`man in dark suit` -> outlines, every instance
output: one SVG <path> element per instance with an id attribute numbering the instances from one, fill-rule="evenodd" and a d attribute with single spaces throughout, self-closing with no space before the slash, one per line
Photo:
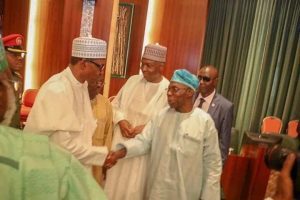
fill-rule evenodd
<path id="1" fill-rule="evenodd" d="M 200 82 L 199 89 L 199 93 L 194 103 L 194 107 L 199 107 L 210 114 L 213 119 L 215 123 L 216 129 L 218 130 L 219 142 L 222 158 L 222 162 L 224 166 L 224 164 L 228 154 L 230 144 L 232 123 L 233 123 L 233 103 L 228 100 L 221 95 L 216 92 L 216 88 L 218 80 L 218 71 L 213 65 L 208 65 L 203 67 L 198 70 L 198 78 Z"/>

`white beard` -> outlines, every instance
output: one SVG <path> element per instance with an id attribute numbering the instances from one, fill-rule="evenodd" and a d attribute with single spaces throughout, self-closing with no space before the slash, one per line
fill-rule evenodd
<path id="1" fill-rule="evenodd" d="M 16 110 L 16 106 L 15 102 L 16 100 L 15 96 L 14 91 L 11 85 L 8 81 L 4 80 L 1 80 L 1 81 L 6 88 L 7 94 L 7 109 L 4 115 L 4 117 L 3 121 L 0 122 L 1 125 L 6 125 L 6 126 L 10 125 L 12 118 Z"/>

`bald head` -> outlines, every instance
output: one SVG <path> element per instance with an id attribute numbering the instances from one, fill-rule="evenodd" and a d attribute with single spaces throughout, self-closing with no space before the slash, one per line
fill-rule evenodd
<path id="1" fill-rule="evenodd" d="M 212 65 L 205 65 L 207 66 L 202 66 L 204 67 L 200 68 L 200 70 L 204 69 L 203 70 L 210 74 L 212 78 L 218 78 L 218 69 Z"/>
<path id="2" fill-rule="evenodd" d="M 208 65 L 201 67 L 198 71 L 198 78 L 200 82 L 199 90 L 202 96 L 204 97 L 208 96 L 214 91 L 217 86 L 218 78 L 218 70 L 212 65 Z"/>

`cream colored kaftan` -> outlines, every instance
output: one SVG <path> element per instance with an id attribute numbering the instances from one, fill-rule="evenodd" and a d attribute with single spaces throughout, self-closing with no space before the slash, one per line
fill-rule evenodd
<path id="1" fill-rule="evenodd" d="M 145 80 L 142 75 L 136 75 L 129 79 L 112 102 L 114 116 L 113 119 L 115 124 L 121 120 L 125 119 L 129 121 L 133 126 L 144 125 L 156 114 L 164 107 L 167 105 L 166 94 L 166 90 L 170 82 L 164 78 L 160 83 L 152 83 Z M 148 157 L 146 156 L 140 156 L 138 157 L 121 161 L 107 172 L 107 180 L 104 188 L 110 200 L 142 200 L 145 186 L 145 175 L 147 171 L 146 165 Z M 115 126 L 112 147 L 113 149 L 117 143 L 128 140 L 121 135 L 120 127 L 117 125 Z"/>
<path id="2" fill-rule="evenodd" d="M 29 115 L 24 129 L 25 131 L 34 132 L 38 134 L 48 135 L 50 140 L 64 148 L 70 152 L 83 164 L 89 169 L 93 165 L 102 165 L 104 162 L 108 151 L 106 147 L 98 147 L 92 146 L 92 137 L 97 124 L 92 112 L 87 86 L 87 82 L 83 83 L 78 82 L 73 75 L 69 67 L 64 70 L 64 71 L 51 77 L 40 89 L 33 106 Z"/>
<path id="3" fill-rule="evenodd" d="M 150 154 L 147 178 L 147 188 L 143 200 L 197 200 L 201 199 L 206 200 L 220 200 L 220 177 L 222 169 L 220 151 L 218 143 L 218 135 L 213 121 L 209 115 L 197 107 L 188 113 L 180 113 L 171 108 L 167 107 L 161 113 L 148 123 L 142 133 L 138 135 L 133 139 L 123 142 L 117 145 L 117 150 L 125 146 L 127 150 L 126 160 L 138 155 Z"/>

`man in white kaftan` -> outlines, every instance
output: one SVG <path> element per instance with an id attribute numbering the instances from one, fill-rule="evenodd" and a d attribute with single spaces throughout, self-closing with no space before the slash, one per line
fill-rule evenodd
<path id="1" fill-rule="evenodd" d="M 164 107 L 167 106 L 166 91 L 169 84 L 169 81 L 161 75 L 163 69 L 166 57 L 166 48 L 159 45 L 153 45 L 151 44 L 146 46 L 142 59 L 141 69 L 144 75 L 137 75 L 130 77 L 126 83 L 112 102 L 113 110 L 113 120 L 116 125 L 114 131 L 112 150 L 116 144 L 127 140 L 132 137 L 141 132 L 147 122 Z M 145 186 L 145 176 L 147 172 L 147 166 L 148 156 L 140 156 L 120 161 L 115 167 L 107 172 L 107 179 L 104 187 L 109 199 L 112 200 L 142 200 Z M 126 123 L 127 127 L 124 128 L 122 123 Z"/>
<path id="2" fill-rule="evenodd" d="M 83 164 L 89 169 L 93 165 L 102 165 L 104 161 L 108 151 L 106 147 L 100 147 L 92 146 L 92 139 L 96 126 L 96 121 L 93 116 L 87 86 L 87 80 L 94 79 L 99 76 L 106 61 L 106 42 L 92 37 L 80 37 L 73 40 L 71 63 L 64 71 L 51 77 L 40 89 L 27 120 L 24 130 L 50 136 L 50 140 L 64 148 L 70 152 Z"/>
<path id="3" fill-rule="evenodd" d="M 27 133 L 26 135 L 18 129 L 7 127 L 10 124 L 6 122 L 11 119 L 12 115 L 7 115 L 7 113 L 13 113 L 11 105 L 15 105 L 15 97 L 11 83 L 6 83 L 9 79 L 6 75 L 6 68 L 2 50 L 0 40 L 0 132 L 0 200 L 7 200 L 11 199 L 16 200 L 51 200 L 55 199 L 86 200 L 105 200 L 107 199 L 103 192 L 89 172 L 86 170 L 72 154 L 52 143 L 47 136 Z"/>
<path id="4" fill-rule="evenodd" d="M 147 188 L 143 199 L 164 200 L 174 199 L 187 200 L 197 200 L 201 199 L 208 200 L 220 199 L 221 156 L 218 142 L 217 131 L 210 116 L 199 108 L 193 108 L 193 95 L 198 86 L 198 82 L 197 77 L 184 70 L 176 70 L 172 78 L 168 91 L 168 102 L 170 106 L 165 108 L 152 120 L 148 123 L 142 133 L 138 135 L 133 139 L 121 143 L 116 146 L 119 150 L 109 155 L 106 167 L 110 167 L 115 163 L 117 159 L 124 157 L 129 158 L 150 153 L 150 157 L 147 178 Z"/>

